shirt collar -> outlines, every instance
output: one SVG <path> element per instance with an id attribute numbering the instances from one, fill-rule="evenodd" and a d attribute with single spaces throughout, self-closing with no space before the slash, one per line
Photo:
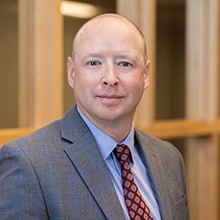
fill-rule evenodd
<path id="1" fill-rule="evenodd" d="M 112 152 L 118 143 L 111 137 L 103 131 L 94 125 L 79 109 L 78 107 L 77 109 L 80 115 L 86 124 L 89 128 L 96 141 L 104 160 L 106 160 Z M 128 135 L 125 140 L 120 143 L 120 144 L 124 144 L 128 146 L 132 156 L 134 152 L 134 125 L 132 122 L 132 126 L 130 131 Z"/>

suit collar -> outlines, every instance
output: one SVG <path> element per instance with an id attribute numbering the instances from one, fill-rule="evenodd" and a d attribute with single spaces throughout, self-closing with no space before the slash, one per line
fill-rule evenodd
<path id="1" fill-rule="evenodd" d="M 80 138 L 84 135 L 84 133 L 88 131 L 88 129 L 87 127 L 81 118 L 79 114 L 76 109 L 76 106 L 73 108 L 68 112 L 66 114 L 61 121 L 61 137 L 71 142 L 74 142 L 75 139 Z"/>
<path id="2" fill-rule="evenodd" d="M 75 108 L 68 112 L 65 116 L 61 122 L 61 134 L 64 139 L 70 142 L 70 143 L 64 150 L 66 154 L 71 161 L 73 165 L 78 171 L 78 172 L 86 186 L 97 202 L 105 215 L 107 219 L 124 219 L 124 215 L 119 201 L 110 176 L 109 171 L 94 139 L 91 133 L 78 113 Z"/>

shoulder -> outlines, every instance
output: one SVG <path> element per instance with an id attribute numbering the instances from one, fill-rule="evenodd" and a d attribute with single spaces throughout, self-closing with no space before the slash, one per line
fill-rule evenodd
<path id="1" fill-rule="evenodd" d="M 32 143 L 45 141 L 45 140 L 53 138 L 55 134 L 56 134 L 60 132 L 60 120 L 56 121 L 55 121 L 43 127 L 38 129 L 27 135 L 17 139 L 11 141 L 10 144 L 17 144 L 26 142 L 30 142 Z"/>
<path id="2" fill-rule="evenodd" d="M 6 144 L 0 148 L 0 154 L 8 152 L 12 153 L 15 155 L 22 153 L 25 153 L 29 155 L 33 155 L 36 157 L 41 154 L 47 155 L 58 152 L 62 152 L 68 146 L 74 142 L 78 141 L 79 138 L 84 138 L 85 133 L 88 132 L 88 129 L 81 118 L 76 110 L 76 108 L 72 108 L 71 110 L 64 115 L 64 117 L 49 124 L 35 131 L 28 135 L 14 140 Z"/>
<path id="3" fill-rule="evenodd" d="M 143 132 L 144 131 L 141 131 L 137 129 L 135 129 L 135 136 L 136 140 L 142 144 L 145 144 L 150 146 L 154 148 L 161 148 L 163 150 L 171 150 L 175 147 L 170 142 L 160 139 L 156 137 Z"/>
<path id="4" fill-rule="evenodd" d="M 60 120 L 53 122 L 27 135 L 11 141 L 8 143 L 2 146 L 0 149 L 1 154 L 10 153 L 17 154 L 21 152 L 22 151 L 38 151 L 46 147 L 47 146 L 53 145 L 60 142 Z"/>
<path id="5" fill-rule="evenodd" d="M 182 167 L 183 165 L 183 158 L 178 148 L 171 143 L 165 140 L 160 139 L 151 135 L 145 133 L 137 129 L 135 131 L 135 135 L 136 141 L 142 150 L 146 153 L 150 153 L 160 157 L 161 161 L 164 161 L 164 163 L 173 163 L 177 164 L 178 162 Z"/>

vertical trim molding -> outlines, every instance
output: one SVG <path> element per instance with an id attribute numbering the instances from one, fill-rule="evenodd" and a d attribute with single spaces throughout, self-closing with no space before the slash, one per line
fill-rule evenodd
<path id="1" fill-rule="evenodd" d="M 61 116 L 62 114 L 62 106 L 63 94 L 62 81 L 63 81 L 62 74 L 63 65 L 62 48 L 62 26 L 63 24 L 59 6 L 61 0 L 31 0 L 20 0 L 19 3 L 19 127 L 30 127 L 37 128 Z"/>
<path id="2" fill-rule="evenodd" d="M 187 82 L 186 94 L 187 100 L 187 118 L 208 123 L 216 122 L 218 118 L 218 101 L 219 97 L 218 90 L 218 74 L 219 26 L 219 1 L 217 0 L 202 1 L 198 0 L 187 0 L 187 52 L 186 56 Z M 218 198 L 219 178 L 218 174 L 219 152 L 219 143 L 218 136 L 214 133 L 206 137 L 194 137 L 187 140 L 187 173 L 188 173 L 191 214 L 191 219 L 218 219 Z"/>

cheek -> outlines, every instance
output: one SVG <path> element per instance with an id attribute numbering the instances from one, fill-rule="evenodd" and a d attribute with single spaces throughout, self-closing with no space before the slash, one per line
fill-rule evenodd
<path id="1" fill-rule="evenodd" d="M 145 89 L 146 83 L 146 81 L 143 75 L 141 74 L 142 75 L 138 74 L 134 74 L 136 75 L 132 77 L 131 78 L 126 80 L 127 82 L 127 87 L 133 90 L 133 92 L 141 92 Z"/>
<path id="2" fill-rule="evenodd" d="M 131 96 L 133 100 L 136 104 L 137 101 L 138 103 L 141 98 L 144 92 L 145 88 L 145 84 L 143 80 L 136 80 L 134 81 L 133 82 L 131 86 L 130 84 L 130 88 L 128 86 L 128 90 L 129 88 L 130 90 Z"/>
<path id="3" fill-rule="evenodd" d="M 84 93 L 84 94 L 88 91 L 92 90 L 94 87 L 94 81 L 93 83 L 94 79 L 90 76 L 92 75 L 89 76 L 89 74 L 77 73 L 79 74 L 75 74 L 73 86 L 74 90 L 78 92 L 79 93 Z"/>

